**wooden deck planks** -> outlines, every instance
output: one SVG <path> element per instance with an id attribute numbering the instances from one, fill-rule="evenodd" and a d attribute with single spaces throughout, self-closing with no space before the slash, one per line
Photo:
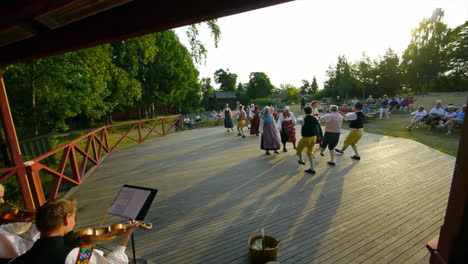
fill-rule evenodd
<path id="1" fill-rule="evenodd" d="M 160 263 L 247 263 L 247 239 L 261 228 L 281 240 L 279 258 L 282 263 L 414 263 L 426 261 L 428 253 L 424 251 L 425 240 L 439 230 L 444 213 L 455 159 L 413 141 L 370 134 L 365 134 L 359 145 L 362 161 L 350 160 L 351 150 L 338 158 L 336 167 L 330 168 L 325 164 L 329 156 L 317 157 L 317 176 L 305 175 L 303 171 L 306 167 L 298 167 L 293 151 L 267 157 L 259 150 L 259 137 L 239 138 L 218 128 L 181 132 L 111 153 L 86 181 L 72 196 L 79 201 L 78 207 L 79 226 L 87 226 L 97 222 L 123 184 L 132 184 L 158 188 L 160 192 L 146 220 L 155 223 L 155 231 L 135 233 L 138 257 Z M 102 247 L 111 248 L 117 242 L 110 242 Z M 118 218 L 110 217 L 108 222 L 117 222 Z"/>

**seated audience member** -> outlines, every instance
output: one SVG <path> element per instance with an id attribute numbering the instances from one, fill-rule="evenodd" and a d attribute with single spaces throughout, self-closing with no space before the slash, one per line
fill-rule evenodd
<path id="1" fill-rule="evenodd" d="M 454 110 L 454 106 L 453 105 L 449 105 L 444 113 L 444 114 L 439 121 L 439 123 L 438 127 L 443 127 L 443 124 L 449 120 L 449 119 L 454 118 L 455 118 L 457 114 Z"/>
<path id="2" fill-rule="evenodd" d="M 374 98 L 373 100 L 372 95 L 369 95 L 368 99 L 367 97 L 367 103 L 370 104 L 374 103 Z"/>
<path id="3" fill-rule="evenodd" d="M 414 116 L 410 122 L 410 124 L 407 128 L 409 132 L 413 126 L 418 124 L 427 116 L 427 112 L 425 111 L 423 106 L 419 106 L 418 110 L 410 114 Z"/>
<path id="4" fill-rule="evenodd" d="M 400 104 L 400 109 L 398 110 L 403 111 L 405 111 L 406 112 L 408 108 L 409 103 L 408 98 L 409 97 L 405 97 L 404 100 L 403 98 Z"/>
<path id="5" fill-rule="evenodd" d="M 198 112 L 195 116 L 195 122 L 201 122 L 202 120 L 202 118 L 200 114 Z"/>
<path id="6" fill-rule="evenodd" d="M 72 231 L 75 225 L 76 217 L 76 202 L 64 199 L 55 199 L 47 202 L 38 209 L 36 216 L 36 226 L 40 233 L 40 238 L 34 244 L 31 249 L 24 254 L 12 260 L 9 264 L 69 264 L 76 263 L 78 256 L 79 248 L 67 242 L 64 238 L 65 235 Z M 136 225 L 130 225 L 126 230 L 119 245 L 107 258 L 103 257 L 101 251 L 93 250 L 89 264 L 99 264 L 103 263 L 110 264 L 124 264 L 128 263 L 128 258 L 125 252 L 125 247 L 131 235 L 136 229 Z"/>
<path id="7" fill-rule="evenodd" d="M 389 105 L 390 107 L 388 111 L 390 113 L 392 113 L 394 110 L 395 109 L 399 107 L 399 105 L 397 97 L 394 97 L 390 100 Z"/>
<path id="8" fill-rule="evenodd" d="M 451 118 L 445 122 L 444 127 L 446 126 L 448 129 L 447 135 L 450 135 L 452 132 L 453 128 L 455 124 L 463 124 L 466 111 L 466 105 L 463 105 L 457 113 L 455 117 L 453 118 Z"/>
<path id="9" fill-rule="evenodd" d="M 382 98 L 378 98 L 375 102 L 375 105 L 381 105 L 382 103 Z"/>
<path id="10" fill-rule="evenodd" d="M 211 114 L 211 116 L 215 121 L 217 118 L 217 114 L 215 110 L 213 110 Z"/>
<path id="11" fill-rule="evenodd" d="M 183 123 L 184 121 L 184 126 L 187 126 L 189 129 L 190 131 L 192 128 L 192 123 L 190 117 L 186 115 L 184 118 Z"/>
<path id="12" fill-rule="evenodd" d="M 426 119 L 425 118 L 425 122 L 426 124 L 431 126 L 431 129 L 437 125 L 444 115 L 445 111 L 441 106 L 442 103 L 439 99 L 436 103 L 435 107 L 430 110 Z"/>
<path id="13" fill-rule="evenodd" d="M 371 111 L 371 110 L 368 105 L 364 105 L 362 111 L 364 114 L 368 115 Z"/>
<path id="14" fill-rule="evenodd" d="M 352 104 L 353 105 L 354 105 L 360 101 L 356 98 L 358 97 L 355 97 L 351 100 Z"/>

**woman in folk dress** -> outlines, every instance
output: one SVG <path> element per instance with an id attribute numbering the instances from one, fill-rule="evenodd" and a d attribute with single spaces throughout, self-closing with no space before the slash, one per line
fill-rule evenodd
<path id="1" fill-rule="evenodd" d="M 281 137 L 281 141 L 283 145 L 283 152 L 287 152 L 286 145 L 287 142 L 291 142 L 293 145 L 294 149 L 296 149 L 296 139 L 295 135 L 296 133 L 295 129 L 296 119 L 293 113 L 289 111 L 289 107 L 285 106 L 284 108 L 284 112 L 279 115 L 279 118 L 277 126 L 280 132 Z"/>
<path id="2" fill-rule="evenodd" d="M 279 154 L 278 149 L 280 149 L 280 140 L 277 133 L 277 129 L 275 121 L 273 117 L 270 113 L 270 108 L 265 106 L 263 115 L 260 121 L 260 133 L 262 134 L 261 139 L 261 149 L 266 151 L 265 155 L 270 155 L 270 150 L 274 150 L 274 153 Z"/>
<path id="3" fill-rule="evenodd" d="M 227 132 L 230 132 L 230 128 L 233 131 L 232 113 L 231 109 L 230 109 L 228 104 L 226 104 L 224 110 L 223 108 L 224 120 L 224 125 L 227 130 Z"/>

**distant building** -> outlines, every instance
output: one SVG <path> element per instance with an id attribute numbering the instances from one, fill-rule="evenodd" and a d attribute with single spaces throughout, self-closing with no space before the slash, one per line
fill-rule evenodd
<path id="1" fill-rule="evenodd" d="M 210 97 L 210 106 L 214 107 L 213 108 L 212 110 L 219 110 L 223 109 L 225 104 L 229 104 L 229 107 L 234 110 L 236 106 L 236 104 L 237 98 L 234 92 L 230 91 L 215 91 L 214 95 Z"/>

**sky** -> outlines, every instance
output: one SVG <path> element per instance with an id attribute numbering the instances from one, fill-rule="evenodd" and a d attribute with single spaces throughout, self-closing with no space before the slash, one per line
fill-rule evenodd
<path id="1" fill-rule="evenodd" d="M 437 7 L 445 11 L 444 21 L 451 29 L 468 21 L 468 0 L 304 0 L 300 0 L 217 19 L 221 30 L 221 36 L 218 48 L 214 48 L 214 42 L 207 27 L 201 26 L 199 39 L 207 46 L 208 54 L 204 64 L 196 66 L 200 72 L 200 78 L 209 77 L 213 80 L 214 71 L 222 68 L 238 75 L 238 82 L 247 83 L 251 72 L 265 72 L 276 87 L 282 84 L 291 84 L 297 87 L 301 86 L 303 78 L 309 81 L 315 76 L 321 89 L 326 78 L 326 71 L 330 65 L 336 65 L 338 55 L 345 55 L 350 63 L 359 60 L 364 52 L 373 60 L 384 54 L 389 47 L 401 55 L 410 41 L 412 32 L 424 18 L 429 18 Z M 184 27 L 175 30 L 184 45 L 189 46 Z M 215 89 L 220 86 L 211 81 Z"/>

